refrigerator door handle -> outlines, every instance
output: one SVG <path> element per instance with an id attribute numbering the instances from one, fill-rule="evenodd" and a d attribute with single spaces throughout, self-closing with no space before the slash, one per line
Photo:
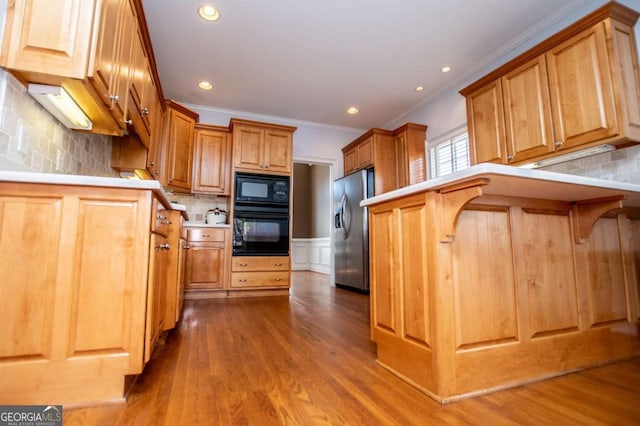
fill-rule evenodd
<path id="1" fill-rule="evenodd" d="M 341 201 L 340 214 L 340 223 L 343 235 L 343 236 L 346 240 L 347 237 L 347 230 L 345 218 L 345 213 L 347 202 L 347 198 L 346 194 L 343 194 Z"/>

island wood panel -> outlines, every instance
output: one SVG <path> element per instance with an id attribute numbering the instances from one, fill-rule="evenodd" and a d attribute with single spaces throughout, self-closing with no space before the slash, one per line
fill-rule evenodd
<path id="1" fill-rule="evenodd" d="M 619 131 L 615 110 L 606 39 L 605 24 L 600 23 L 551 49 L 546 55 L 549 78 L 555 138 L 561 144 L 561 148 L 567 148 L 600 139 L 604 139 L 616 135 Z"/>
<path id="2" fill-rule="evenodd" d="M 432 389 L 436 382 L 433 353 L 432 355 L 433 326 L 432 319 L 429 315 L 434 310 L 431 305 L 432 293 L 429 287 L 428 274 L 427 247 L 421 238 L 428 232 L 431 225 L 427 220 L 428 213 L 423 194 L 403 199 L 383 208 L 376 207 L 370 208 L 370 252 L 371 278 L 370 313 L 372 339 L 378 343 L 377 361 L 382 365 L 401 377 L 408 378 L 422 389 Z M 416 365 L 425 366 L 416 370 Z"/>
<path id="3" fill-rule="evenodd" d="M 633 271 L 635 274 L 635 287 L 633 280 L 633 274 L 630 278 L 630 286 L 635 292 L 635 297 L 633 297 L 634 292 L 631 292 L 631 303 L 635 303 L 635 315 L 633 315 L 631 319 L 640 319 L 640 219 L 630 220 L 631 235 L 632 261 Z M 640 335 L 640 326 L 638 331 Z"/>
<path id="4" fill-rule="evenodd" d="M 589 287 L 590 325 L 595 326 L 617 321 L 626 321 L 628 312 L 623 265 L 617 218 L 601 218 L 594 225 L 588 244 L 589 250 L 587 267 L 589 272 Z"/>
<path id="5" fill-rule="evenodd" d="M 427 232 L 426 206 L 422 203 L 416 206 L 407 206 L 400 209 L 398 215 L 400 240 L 397 244 L 401 251 L 400 258 L 394 260 L 399 267 L 398 285 L 402 287 L 400 295 L 403 299 L 401 317 L 401 323 L 402 337 L 425 347 L 431 347 L 430 319 L 427 256 L 427 246 L 421 243 L 420 235 Z M 405 253 L 411 253 L 413 262 L 404 262 L 400 260 Z"/>
<path id="6" fill-rule="evenodd" d="M 453 254 L 452 265 L 453 287 L 455 306 L 456 347 L 458 350 L 509 342 L 515 342 L 518 338 L 518 330 L 515 281 L 513 266 L 513 254 L 511 244 L 511 228 L 508 208 L 497 206 L 476 206 L 460 213 L 456 234 L 452 247 Z"/>
<path id="7" fill-rule="evenodd" d="M 579 325 L 577 287 L 573 261 L 574 255 L 570 212 L 568 209 L 560 211 L 512 207 L 514 246 L 516 269 L 518 273 L 519 310 L 521 315 L 521 329 L 523 333 L 523 339 L 548 336 L 554 334 L 578 331 Z"/>
<path id="8" fill-rule="evenodd" d="M 485 162 L 507 163 L 507 154 L 503 148 L 506 144 L 505 127 L 503 109 L 502 87 L 500 78 L 468 95 L 466 99 L 467 105 L 467 118 L 471 142 L 470 144 L 471 154 L 470 159 L 472 165 Z"/>
<path id="9" fill-rule="evenodd" d="M 16 199 L 18 193 L 25 200 L 61 199 L 58 221 L 55 213 L 36 208 L 23 209 L 24 224 L 36 228 L 25 235 L 32 235 L 31 240 L 19 240 L 10 241 L 0 238 L 0 253 L 14 251 L 33 256 L 22 259 L 24 267 L 40 270 L 50 262 L 55 263 L 55 272 L 37 277 L 30 271 L 28 278 L 52 281 L 35 281 L 28 284 L 54 293 L 52 299 L 47 300 L 48 308 L 38 304 L 39 299 L 29 300 L 29 306 L 47 313 L 52 308 L 53 314 L 44 319 L 45 327 L 36 334 L 49 333 L 51 341 L 50 356 L 46 358 L 20 357 L 0 359 L 0 404 L 37 404 L 43 401 L 94 402 L 122 398 L 125 375 L 141 373 L 143 359 L 151 199 L 151 191 L 82 187 L 3 183 L 0 189 L 0 200 Z M 0 262 L 1 288 L 10 288 L 9 294 L 24 284 L 24 272 L 15 273 L 18 263 L 8 264 Z M 53 229 L 38 235 L 36 239 L 52 250 L 44 256 L 24 252 L 25 242 L 34 242 L 32 231 L 44 227 L 44 214 L 49 215 L 45 224 Z M 18 324 L 19 330 L 9 330 L 10 336 L 26 331 L 22 324 L 23 314 L 5 323 Z M 2 217 L 4 227 L 8 218 Z M 8 213 L 4 204 L 3 216 Z M 11 227 L 16 223 L 11 216 Z M 58 239 L 53 240 L 56 231 Z"/>
<path id="10" fill-rule="evenodd" d="M 370 243 L 371 249 L 370 268 L 373 270 L 371 288 L 375 290 L 371 291 L 371 312 L 372 334 L 375 339 L 379 331 L 383 330 L 395 334 L 397 330 L 396 317 L 396 292 L 397 280 L 394 265 L 393 251 L 394 247 L 392 239 L 395 222 L 392 210 L 381 211 L 375 210 L 370 217 L 371 227 L 375 228 L 375 232 L 370 234 Z"/>
<path id="11" fill-rule="evenodd" d="M 541 56 L 506 74 L 502 79 L 502 85 L 504 106 L 508 160 L 516 162 L 555 151 L 553 135 L 545 57 Z"/>
<path id="12" fill-rule="evenodd" d="M 50 359 L 51 355 L 53 317 L 54 313 L 52 301 L 56 291 L 55 280 L 58 270 L 59 242 L 62 213 L 62 197 L 45 197 L 32 199 L 16 196 L 0 196 L 0 271 L 5 272 L 0 282 L 0 294 L 12 297 L 0 297 L 0 310 L 3 324 L 0 328 L 0 342 L 6 342 L 0 346 L 0 362 L 34 359 Z M 29 244 L 14 244 L 19 241 L 31 242 Z M 33 261 L 38 258 L 38 267 L 34 267 Z"/>

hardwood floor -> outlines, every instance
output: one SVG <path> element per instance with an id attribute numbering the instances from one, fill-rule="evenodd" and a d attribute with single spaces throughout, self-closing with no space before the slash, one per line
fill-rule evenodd
<path id="1" fill-rule="evenodd" d="M 327 276 L 309 272 L 293 272 L 291 297 L 224 299 L 186 302 L 183 318 L 176 329 L 169 333 L 164 346 L 158 348 L 133 388 L 126 403 L 78 409 L 64 409 L 64 425 L 274 425 L 281 424 L 304 425 L 328 424 L 371 425 L 490 424 L 494 425 L 589 424 L 640 424 L 640 358 L 601 367 L 442 406 L 403 382 L 375 363 L 375 344 L 369 340 L 368 296 L 329 287 Z"/>

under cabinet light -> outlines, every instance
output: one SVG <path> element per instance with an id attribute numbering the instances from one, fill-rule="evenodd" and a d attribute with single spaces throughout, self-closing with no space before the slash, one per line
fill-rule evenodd
<path id="1" fill-rule="evenodd" d="M 71 129 L 82 130 L 92 130 L 92 122 L 88 117 L 62 86 L 54 86 L 38 84 L 29 84 L 28 89 L 28 93 L 35 99 L 48 111 L 59 120 L 62 124 Z"/>
<path id="2" fill-rule="evenodd" d="M 550 158 L 536 162 L 523 165 L 519 167 L 526 168 L 536 168 L 543 167 L 579 159 L 598 154 L 615 150 L 615 146 L 608 144 L 603 144 L 594 147 Z"/>

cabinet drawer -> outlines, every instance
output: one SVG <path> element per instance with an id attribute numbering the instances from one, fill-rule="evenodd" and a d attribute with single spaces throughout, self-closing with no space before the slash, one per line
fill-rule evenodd
<path id="1" fill-rule="evenodd" d="M 252 288 L 275 287 L 289 287 L 289 271 L 270 271 L 268 272 L 233 272 L 230 287 L 233 288 Z"/>
<path id="2" fill-rule="evenodd" d="M 243 271 L 289 271 L 289 256 L 240 256 L 238 257 L 232 257 L 232 271 L 242 272 Z"/>
<path id="3" fill-rule="evenodd" d="M 205 228 L 189 228 L 187 231 L 187 238 L 189 242 L 225 242 L 225 229 Z"/>

